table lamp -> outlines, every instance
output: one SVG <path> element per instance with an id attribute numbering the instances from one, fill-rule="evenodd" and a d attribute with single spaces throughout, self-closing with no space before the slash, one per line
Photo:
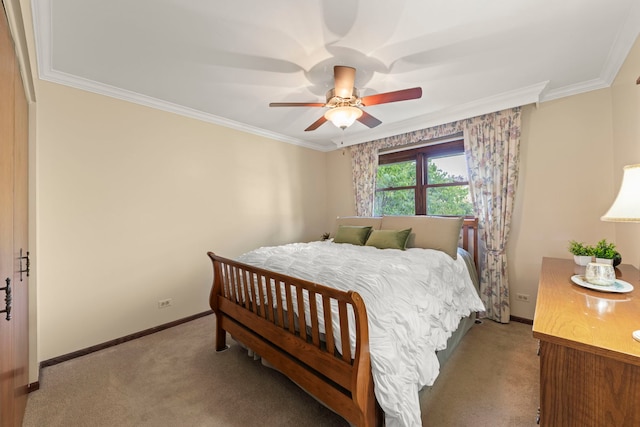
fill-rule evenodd
<path id="1" fill-rule="evenodd" d="M 601 218 L 602 221 L 618 222 L 640 222 L 640 164 L 624 166 L 622 183 L 618 194 L 612 205 L 606 213 Z M 640 330 L 637 330 L 632 333 L 633 338 L 640 342 Z"/>

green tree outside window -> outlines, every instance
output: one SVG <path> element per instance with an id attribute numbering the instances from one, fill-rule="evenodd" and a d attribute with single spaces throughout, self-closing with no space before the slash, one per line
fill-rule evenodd
<path id="1" fill-rule="evenodd" d="M 424 147 L 420 149 L 381 156 L 376 179 L 376 190 L 374 206 L 374 215 L 412 215 L 416 214 L 466 216 L 473 216 L 473 206 L 471 202 L 462 141 Z M 446 164 L 456 164 L 461 172 L 456 173 Z"/>

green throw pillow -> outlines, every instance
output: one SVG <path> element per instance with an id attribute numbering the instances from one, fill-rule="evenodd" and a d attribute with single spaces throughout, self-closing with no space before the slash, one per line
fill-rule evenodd
<path id="1" fill-rule="evenodd" d="M 454 259 L 457 259 L 457 253 L 462 225 L 464 220 L 462 217 L 443 217 L 418 215 L 416 216 L 384 216 L 380 229 L 402 230 L 410 227 L 412 231 L 407 242 L 407 248 L 419 248 L 440 250 L 446 253 Z"/>
<path id="2" fill-rule="evenodd" d="M 373 246 L 379 249 L 396 249 L 405 250 L 407 241 L 411 232 L 411 228 L 407 229 L 401 230 L 373 230 L 371 234 L 366 242 L 366 246 Z"/>
<path id="3" fill-rule="evenodd" d="M 364 245 L 367 240 L 371 231 L 372 227 L 368 226 L 346 226 L 340 225 L 336 234 L 334 238 L 334 243 L 346 243 L 356 245 Z"/>

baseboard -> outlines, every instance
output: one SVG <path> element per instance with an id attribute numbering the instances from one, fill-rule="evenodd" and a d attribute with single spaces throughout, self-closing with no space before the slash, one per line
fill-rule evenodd
<path id="1" fill-rule="evenodd" d="M 526 324 L 533 325 L 533 320 L 515 316 L 513 316 L 511 314 L 510 319 L 512 321 Z"/>
<path id="2" fill-rule="evenodd" d="M 51 366 L 79 357 L 136 339 L 182 324 L 214 313 L 211 310 L 200 313 L 151 328 L 122 337 L 76 351 L 40 362 L 39 370 Z M 511 321 L 533 325 L 533 320 L 515 316 L 510 316 Z M 28 392 L 39 390 L 39 381 L 28 384 Z"/>
<path id="3" fill-rule="evenodd" d="M 119 338 L 89 347 L 63 355 L 40 362 L 39 366 L 39 370 L 51 366 L 79 357 L 114 346 L 165 330 L 175 326 L 212 314 L 214 312 L 210 310 L 157 326 Z M 39 381 L 28 384 L 28 391 L 31 392 L 39 389 Z"/>

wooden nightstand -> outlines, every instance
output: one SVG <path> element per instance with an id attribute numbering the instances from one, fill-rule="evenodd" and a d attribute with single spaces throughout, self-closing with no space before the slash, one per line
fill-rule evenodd
<path id="1" fill-rule="evenodd" d="M 616 270 L 617 278 L 633 284 L 633 292 L 623 294 L 598 292 L 573 284 L 570 278 L 575 274 L 584 274 L 584 268 L 567 259 L 543 258 L 532 335 L 540 341 L 540 424 L 547 427 L 566 426 L 594 427 L 609 426 L 640 426 L 640 343 L 632 339 L 632 332 L 640 328 L 640 274 L 634 266 L 620 265 Z"/>

